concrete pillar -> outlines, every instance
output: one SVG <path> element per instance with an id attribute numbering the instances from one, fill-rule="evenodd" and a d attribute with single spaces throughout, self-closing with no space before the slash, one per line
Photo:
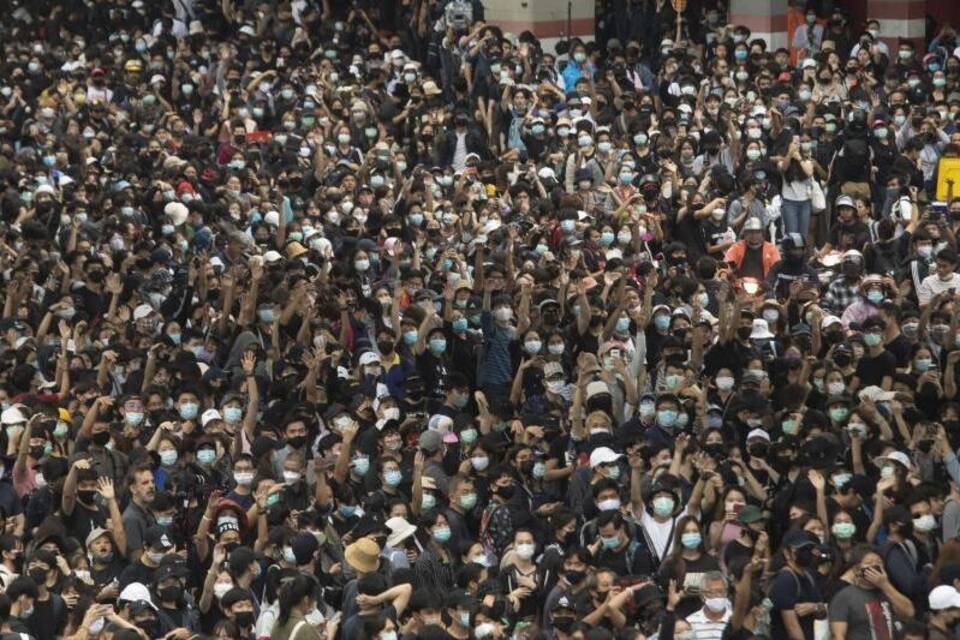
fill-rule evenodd
<path id="1" fill-rule="evenodd" d="M 925 31 L 926 0 L 867 0 L 866 12 L 868 19 L 877 19 L 880 24 L 880 38 L 889 48 L 891 57 L 895 57 L 898 43 L 902 40 L 910 40 L 918 52 L 923 50 Z"/>
<path id="2" fill-rule="evenodd" d="M 528 29 L 541 41 L 544 51 L 553 52 L 553 46 L 560 40 L 575 36 L 586 41 L 593 39 L 595 29 L 594 2 L 581 0 L 501 0 L 484 0 L 486 22 L 499 26 L 506 33 L 511 33 L 517 36 Z M 568 5 L 570 11 L 569 30 L 568 34 Z"/>
<path id="3" fill-rule="evenodd" d="M 729 23 L 733 25 L 743 25 L 751 30 L 751 39 L 756 38 L 763 39 L 767 44 L 768 52 L 781 47 L 788 47 L 789 37 L 787 33 L 787 0 L 730 0 L 730 14 Z"/>

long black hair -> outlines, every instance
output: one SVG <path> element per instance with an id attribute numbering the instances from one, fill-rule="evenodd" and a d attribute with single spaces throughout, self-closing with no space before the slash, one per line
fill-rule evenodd
<path id="1" fill-rule="evenodd" d="M 292 608 L 297 605 L 306 597 L 315 598 L 315 584 L 311 579 L 301 574 L 293 577 L 289 580 L 282 583 L 280 587 L 278 596 L 279 608 L 279 613 L 276 625 L 282 626 L 286 624 L 289 619 Z"/>

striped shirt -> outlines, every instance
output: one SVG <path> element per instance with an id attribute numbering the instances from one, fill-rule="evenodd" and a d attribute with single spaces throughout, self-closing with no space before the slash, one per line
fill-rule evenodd
<path id="1" fill-rule="evenodd" d="M 703 608 L 695 612 L 685 619 L 691 626 L 696 640 L 721 640 L 724 630 L 728 624 L 732 615 L 729 606 L 720 620 L 713 620 L 709 619 Z"/>
<path id="2" fill-rule="evenodd" d="M 481 325 L 483 333 L 483 345 L 480 357 L 478 361 L 478 383 L 479 387 L 510 384 L 513 377 L 513 371 L 510 346 L 515 336 L 515 330 L 512 326 L 504 327 L 497 325 L 492 314 L 488 311 L 484 311 L 481 318 Z"/>

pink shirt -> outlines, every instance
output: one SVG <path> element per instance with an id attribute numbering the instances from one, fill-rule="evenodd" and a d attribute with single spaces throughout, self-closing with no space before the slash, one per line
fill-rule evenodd
<path id="1" fill-rule="evenodd" d="M 13 474 L 13 485 L 16 492 L 19 497 L 23 497 L 33 491 L 36 486 L 36 471 L 24 463 L 14 463 Z"/>

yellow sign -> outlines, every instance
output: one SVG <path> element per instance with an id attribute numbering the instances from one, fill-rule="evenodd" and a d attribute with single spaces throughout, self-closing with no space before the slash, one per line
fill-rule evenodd
<path id="1" fill-rule="evenodd" d="M 960 196 L 960 158 L 941 158 L 938 165 L 936 191 L 936 199 L 940 201 L 948 202 L 952 199 Z"/>

